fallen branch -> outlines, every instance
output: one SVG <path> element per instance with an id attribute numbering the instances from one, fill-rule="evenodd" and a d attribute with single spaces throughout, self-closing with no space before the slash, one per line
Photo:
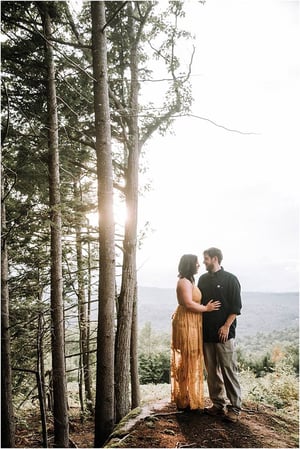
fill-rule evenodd
<path id="1" fill-rule="evenodd" d="M 177 442 L 175 447 L 178 448 L 187 448 L 197 446 L 197 443 L 183 444 L 182 444 L 179 442 Z"/>
<path id="2" fill-rule="evenodd" d="M 183 411 L 175 411 L 173 412 L 163 413 L 159 413 L 146 416 L 144 419 L 145 420 L 149 419 L 149 417 L 151 418 L 153 417 L 166 416 L 179 414 L 183 414 L 185 412 Z"/>
<path id="3" fill-rule="evenodd" d="M 130 437 L 131 434 L 130 433 L 126 434 L 123 438 L 121 438 L 118 442 L 119 447 L 123 447 L 122 446 L 121 442 L 122 443 L 129 437 Z"/>
<path id="4" fill-rule="evenodd" d="M 77 448 L 78 448 L 78 447 L 74 441 L 69 437 L 69 442 L 71 443 L 70 446 L 70 447 Z"/>

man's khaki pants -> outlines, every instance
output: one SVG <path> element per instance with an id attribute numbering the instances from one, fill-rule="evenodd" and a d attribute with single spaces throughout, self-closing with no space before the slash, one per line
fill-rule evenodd
<path id="1" fill-rule="evenodd" d="M 239 412 L 241 408 L 241 390 L 238 379 L 237 372 L 237 356 L 235 348 L 235 339 L 231 339 L 224 343 L 204 343 L 204 358 L 207 374 L 207 380 L 210 398 L 214 406 L 221 408 L 225 407 L 226 403 L 226 395 L 230 402 L 230 406 L 235 412 Z"/>

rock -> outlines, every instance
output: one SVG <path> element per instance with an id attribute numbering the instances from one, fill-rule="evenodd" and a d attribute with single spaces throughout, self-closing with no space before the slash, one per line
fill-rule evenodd
<path id="1" fill-rule="evenodd" d="M 174 437 L 175 433 L 173 430 L 169 429 L 165 429 L 164 432 L 165 434 L 172 435 L 173 435 Z"/>

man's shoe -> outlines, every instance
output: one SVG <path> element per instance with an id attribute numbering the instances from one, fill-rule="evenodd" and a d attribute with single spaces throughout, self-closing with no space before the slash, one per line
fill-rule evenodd
<path id="1" fill-rule="evenodd" d="M 235 423 L 239 420 L 240 416 L 240 413 L 235 412 L 231 409 L 230 408 L 224 417 L 224 420 L 228 422 Z"/>
<path id="2" fill-rule="evenodd" d="M 217 406 L 212 406 L 212 407 L 204 409 L 204 413 L 205 413 L 211 416 L 225 416 L 225 412 L 223 408 L 215 407 Z"/>

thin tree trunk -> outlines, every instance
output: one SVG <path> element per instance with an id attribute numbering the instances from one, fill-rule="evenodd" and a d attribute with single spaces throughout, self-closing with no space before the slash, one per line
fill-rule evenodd
<path id="1" fill-rule="evenodd" d="M 44 315 L 42 309 L 43 306 L 42 301 L 43 288 L 41 288 L 38 295 L 38 302 L 41 308 L 39 312 L 38 321 L 38 364 L 37 364 L 41 379 L 44 404 L 47 404 L 46 384 L 45 373 L 44 340 L 45 330 L 44 332 L 45 322 Z M 40 270 L 38 270 L 38 281 L 40 285 L 40 278 L 39 276 Z"/>
<path id="2" fill-rule="evenodd" d="M 41 315 L 41 329 L 40 348 L 40 372 L 42 385 L 44 401 L 45 405 L 47 403 L 46 384 L 45 374 L 45 370 L 44 351 L 44 326 L 45 324 L 43 315 Z"/>
<path id="3" fill-rule="evenodd" d="M 40 409 L 41 420 L 42 428 L 43 443 L 43 447 L 46 448 L 48 447 L 47 424 L 46 415 L 46 405 L 44 401 L 43 390 L 43 388 L 41 378 L 39 371 L 37 371 L 36 374 L 37 381 L 38 393 Z"/>
<path id="4" fill-rule="evenodd" d="M 121 289 L 118 306 L 118 318 L 116 340 L 116 363 L 115 367 L 116 371 L 116 419 L 118 423 L 130 410 L 129 386 L 130 380 L 130 358 L 131 332 L 133 308 L 137 283 L 136 262 L 137 234 L 138 192 L 139 152 L 138 106 L 138 94 L 139 90 L 138 79 L 138 65 L 137 44 L 134 31 L 133 18 L 132 2 L 128 2 L 128 9 L 129 25 L 131 44 L 130 61 L 131 83 L 130 103 L 129 107 L 132 112 L 129 122 L 128 151 L 129 155 L 128 160 L 125 192 L 127 211 L 127 219 L 125 227 L 125 233 L 123 245 L 123 255 L 122 280 Z M 132 357 L 137 357 L 137 354 L 131 353 Z"/>
<path id="5" fill-rule="evenodd" d="M 85 296 L 84 287 L 83 268 L 82 251 L 80 213 L 78 210 L 79 208 L 79 204 L 81 201 L 80 189 L 75 181 L 73 187 L 74 191 L 75 207 L 77 214 L 75 221 L 76 248 L 77 270 L 77 280 L 78 288 L 77 292 L 78 302 L 78 315 L 79 337 L 79 348 L 80 352 L 79 361 L 78 384 L 79 388 L 79 396 L 81 408 L 81 412 L 84 413 L 85 406 L 83 396 L 83 355 L 85 348 L 85 323 L 86 319 L 85 314 Z"/>
<path id="6" fill-rule="evenodd" d="M 40 408 L 42 426 L 43 442 L 43 447 L 47 448 L 48 446 L 47 424 L 46 411 L 46 403 L 45 384 L 44 363 L 43 356 L 44 358 L 43 351 L 43 332 L 42 313 L 40 310 L 38 320 L 37 347 L 37 375 L 38 389 Z M 39 295 L 39 303 L 41 303 L 41 299 Z"/>
<path id="7" fill-rule="evenodd" d="M 8 278 L 8 260 L 6 236 L 6 215 L 3 184 L 3 177 L 2 175 L 1 186 L 1 229 L 2 233 L 1 246 L 1 392 L 2 396 L 1 401 L 1 447 L 6 448 L 15 448 L 15 429 L 14 414 L 12 398 L 12 380 L 11 359 L 10 342 L 9 319 L 9 301 Z"/>
<path id="8" fill-rule="evenodd" d="M 115 423 L 114 416 L 114 310 L 115 288 L 115 251 L 113 205 L 113 174 L 112 165 L 110 120 L 107 73 L 107 50 L 104 26 L 106 22 L 105 13 L 105 2 L 99 1 L 91 1 L 92 27 L 92 46 L 93 62 L 95 119 L 97 166 L 99 225 L 99 249 L 100 253 L 99 274 L 99 295 L 98 318 L 97 353 L 96 397 L 95 416 L 95 447 L 101 447 L 111 432 Z"/>
<path id="9" fill-rule="evenodd" d="M 135 293 L 133 307 L 132 324 L 131 335 L 130 358 L 131 387 L 131 409 L 138 407 L 140 404 L 140 389 L 138 367 L 138 326 L 137 303 L 137 286 L 136 284 Z"/>
<path id="10" fill-rule="evenodd" d="M 89 354 L 90 349 L 89 342 L 89 331 L 87 325 L 87 321 L 86 319 L 85 326 L 84 340 L 83 351 L 83 371 L 85 391 L 85 401 L 88 411 L 89 409 L 90 414 L 94 414 L 93 398 L 91 384 L 91 379 L 90 364 L 89 359 L 90 361 Z"/>
<path id="11" fill-rule="evenodd" d="M 88 269 L 88 277 L 87 284 L 88 282 L 87 293 L 87 343 L 86 347 L 87 351 L 86 356 L 86 364 L 89 375 L 90 376 L 90 334 L 91 312 L 92 290 L 92 282 L 91 255 L 90 232 L 89 228 L 87 225 L 88 243 L 88 255 L 87 259 Z M 92 411 L 94 415 L 93 397 L 92 390 L 91 391 L 92 386 L 92 382 L 90 380 L 90 391 L 91 397 L 90 396 Z M 87 395 L 87 401 L 89 398 Z"/>
<path id="12" fill-rule="evenodd" d="M 77 275 L 78 287 L 78 309 L 79 331 L 80 352 L 83 354 L 80 358 L 80 373 L 81 370 L 79 386 L 82 398 L 83 398 L 82 389 L 84 382 L 86 400 L 82 402 L 82 411 L 84 411 L 84 402 L 85 402 L 90 413 L 93 413 L 93 407 L 90 376 L 89 363 L 89 357 L 88 350 L 89 352 L 87 321 L 88 317 L 87 316 L 85 292 L 85 285 L 83 273 L 84 269 L 82 250 L 82 244 L 81 235 L 82 225 L 80 216 L 77 216 L 75 228 L 76 236 Z M 80 204 L 82 199 L 79 186 L 74 182 L 74 195 L 76 204 Z"/>
<path id="13" fill-rule="evenodd" d="M 79 357 L 78 379 L 79 395 L 79 400 L 81 409 L 82 417 L 85 409 L 85 408 L 83 396 L 83 375 L 82 356 L 82 348 L 80 344 L 80 349 L 81 353 Z M 82 343 L 81 340 L 80 343 Z"/>
<path id="14" fill-rule="evenodd" d="M 68 447 L 69 443 L 69 428 L 67 395 L 67 386 L 65 368 L 64 314 L 63 305 L 62 251 L 61 211 L 60 188 L 59 160 L 58 139 L 58 124 L 56 95 L 55 72 L 53 49 L 50 43 L 52 33 L 50 16 L 48 10 L 48 2 L 37 2 L 40 10 L 44 28 L 45 38 L 45 58 L 47 73 L 47 101 L 48 123 L 49 173 L 50 216 L 51 222 L 51 308 L 52 330 L 52 358 L 53 380 L 54 414 L 54 447 Z"/>
<path id="15" fill-rule="evenodd" d="M 36 378 L 37 387 L 38 391 L 38 397 L 40 408 L 41 421 L 42 425 L 43 441 L 43 447 L 48 447 L 47 444 L 46 420 L 45 406 L 43 396 L 43 391 L 41 379 L 40 374 L 38 370 L 25 369 L 21 368 L 12 368 L 13 371 L 18 371 L 27 373 L 34 374 Z M 6 446 L 4 447 L 8 447 L 10 446 Z M 0 446 L 3 447 L 5 446 Z"/>

